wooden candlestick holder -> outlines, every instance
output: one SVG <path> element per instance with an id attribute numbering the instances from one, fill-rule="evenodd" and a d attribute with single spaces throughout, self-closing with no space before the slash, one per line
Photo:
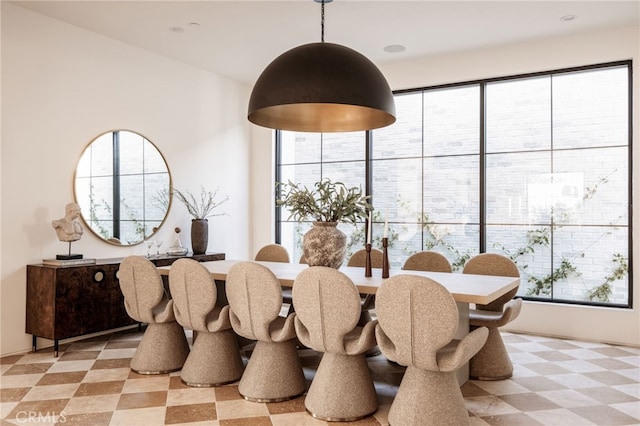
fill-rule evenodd
<path id="1" fill-rule="evenodd" d="M 386 238 L 382 238 L 383 253 L 382 274 L 382 278 L 388 278 L 389 276 L 389 270 L 388 249 L 388 238 L 384 237 Z"/>
<path id="2" fill-rule="evenodd" d="M 371 251 L 371 245 L 372 244 L 368 243 L 365 246 L 366 253 L 365 260 L 365 277 L 371 277 L 372 275 Z"/>

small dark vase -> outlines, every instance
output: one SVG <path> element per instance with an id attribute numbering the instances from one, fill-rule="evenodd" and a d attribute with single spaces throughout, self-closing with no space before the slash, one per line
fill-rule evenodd
<path id="1" fill-rule="evenodd" d="M 303 245 L 304 255 L 309 266 L 324 266 L 338 269 L 343 263 L 345 256 L 347 239 L 345 234 L 337 228 L 337 222 L 314 222 L 314 226 L 303 236 Z"/>
<path id="2" fill-rule="evenodd" d="M 208 219 L 193 219 L 191 226 L 191 241 L 193 254 L 205 254 L 207 249 L 208 243 Z"/>

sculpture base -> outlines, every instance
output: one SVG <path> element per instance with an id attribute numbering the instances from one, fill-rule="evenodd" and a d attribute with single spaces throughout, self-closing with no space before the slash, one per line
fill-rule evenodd
<path id="1" fill-rule="evenodd" d="M 55 256 L 57 260 L 63 260 L 82 259 L 84 255 L 80 254 L 67 254 L 65 255 L 59 254 Z"/>

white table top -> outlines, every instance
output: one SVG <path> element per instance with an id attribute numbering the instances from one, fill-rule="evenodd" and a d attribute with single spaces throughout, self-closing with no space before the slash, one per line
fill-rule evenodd
<path id="1" fill-rule="evenodd" d="M 388 275 L 409 274 L 427 277 L 439 282 L 450 291 L 457 302 L 487 304 L 519 285 L 520 279 L 512 277 L 505 277 L 456 273 L 445 273 L 392 269 Z M 364 277 L 364 268 L 343 266 L 339 269 L 350 278 L 358 288 L 360 293 L 369 294 L 375 294 L 378 288 L 384 280 L 381 276 L 381 268 L 372 268 L 372 277 Z M 256 262 L 269 268 L 276 276 L 283 286 L 291 287 L 298 273 L 307 268 L 307 264 L 270 262 Z M 211 273 L 214 279 L 224 281 L 230 268 L 243 260 L 220 260 L 220 261 L 201 262 Z M 169 275 L 170 266 L 157 268 L 162 275 Z"/>

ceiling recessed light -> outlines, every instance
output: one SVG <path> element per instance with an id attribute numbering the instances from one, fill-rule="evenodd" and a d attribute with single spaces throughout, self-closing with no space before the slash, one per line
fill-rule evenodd
<path id="1" fill-rule="evenodd" d="M 196 29 L 200 27 L 200 24 L 197 22 L 190 22 L 189 24 L 189 28 Z"/>
<path id="2" fill-rule="evenodd" d="M 568 22 L 572 21 L 576 19 L 576 15 L 575 15 L 569 14 L 571 15 L 565 15 L 560 18 L 560 20 L 564 22 Z"/>
<path id="3" fill-rule="evenodd" d="M 178 33 L 182 33 L 185 31 L 183 27 L 179 26 L 173 26 L 169 27 L 169 29 L 170 32 Z"/>
<path id="4" fill-rule="evenodd" d="M 402 52 L 406 50 L 406 48 L 404 45 L 400 45 L 396 44 L 394 45 L 389 45 L 384 47 L 383 50 L 390 53 L 397 53 Z"/>

